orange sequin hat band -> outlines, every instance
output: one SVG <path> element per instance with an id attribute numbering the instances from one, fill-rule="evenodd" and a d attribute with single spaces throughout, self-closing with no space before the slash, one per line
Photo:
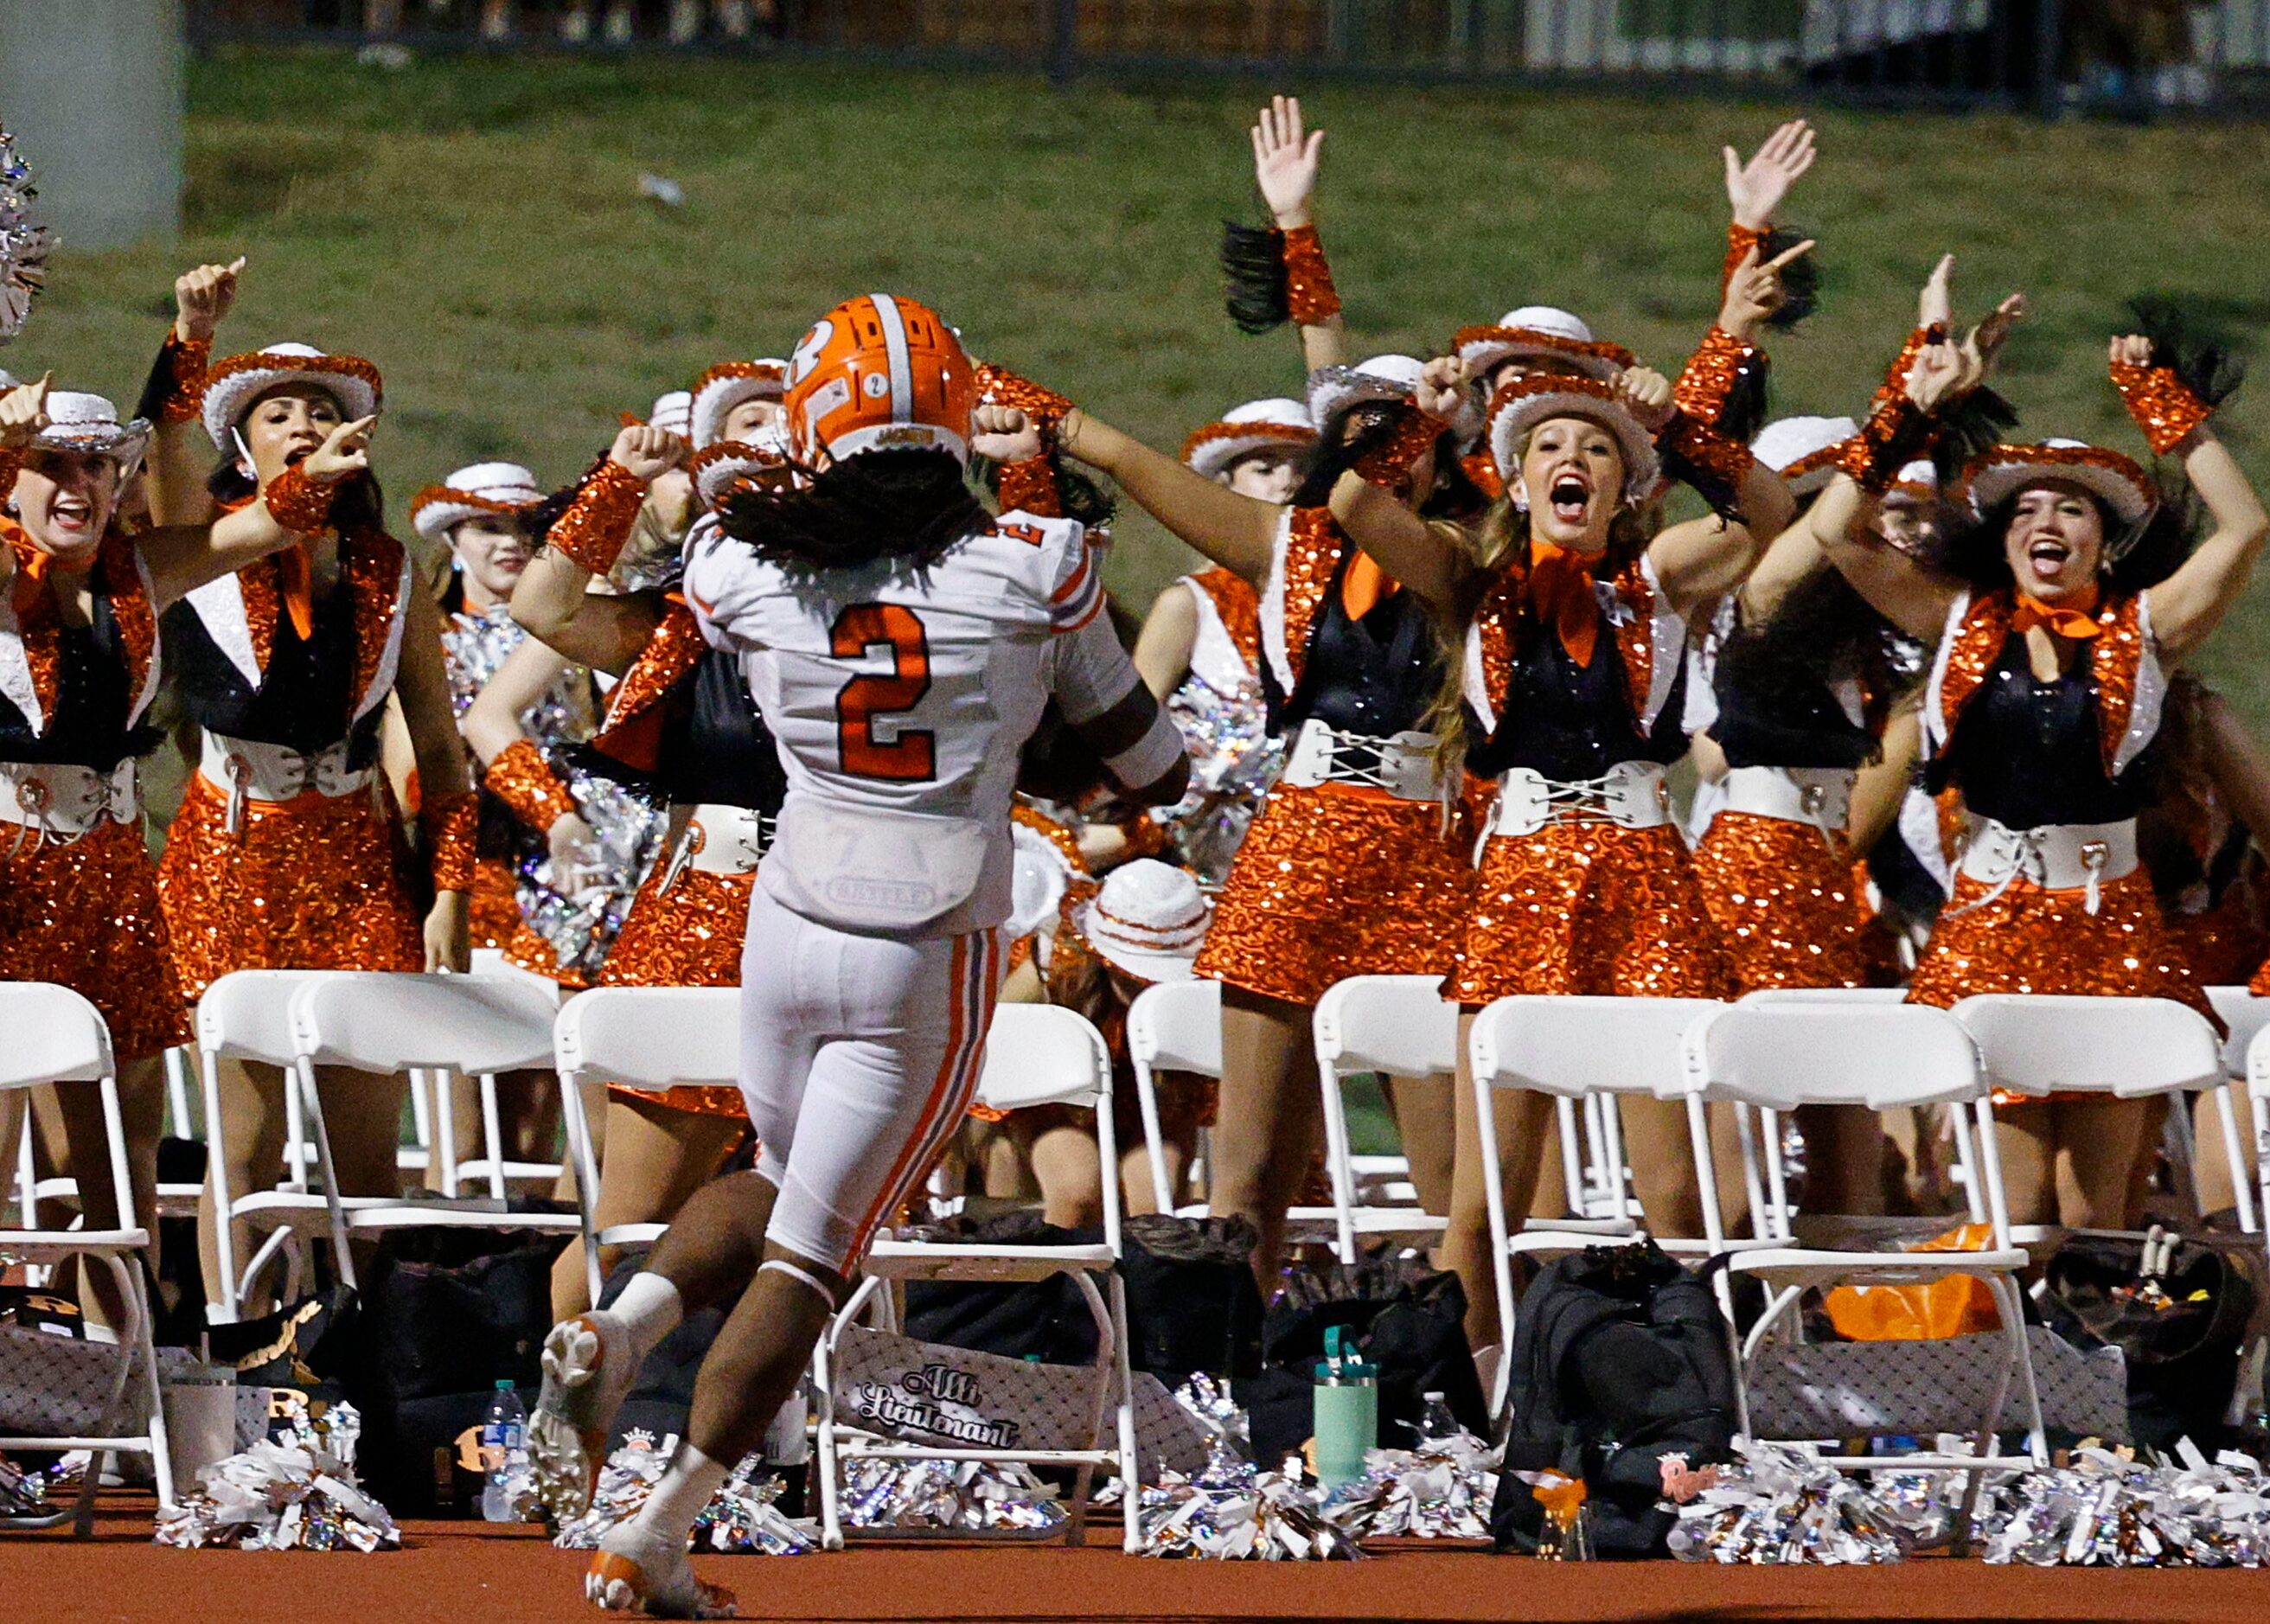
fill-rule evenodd
<path id="1" fill-rule="evenodd" d="M 1636 363 L 1635 354 L 1624 346 L 1604 341 L 1585 341 L 1534 329 L 1492 324 L 1463 327 L 1454 334 L 1450 349 L 1478 375 L 1508 360 L 1526 358 L 1569 362 L 1586 374 L 1606 381 Z"/>

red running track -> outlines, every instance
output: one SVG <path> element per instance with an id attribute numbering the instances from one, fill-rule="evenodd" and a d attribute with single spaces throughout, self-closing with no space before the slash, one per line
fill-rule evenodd
<path id="1" fill-rule="evenodd" d="M 1132 1559 L 1114 1549 L 902 1542 L 798 1558 L 696 1557 L 702 1576 L 737 1591 L 745 1617 L 793 1620 L 924 1620 L 972 1624 L 1244 1620 L 2139 1620 L 2259 1624 L 2270 1614 L 2270 1572 L 1996 1568 L 1974 1561 L 1930 1558 L 1892 1568 L 1753 1568 L 1672 1563 L 1559 1565 L 1406 1541 L 1358 1563 L 1213 1563 Z M 582 1555 L 551 1549 L 538 1529 L 453 1523 L 406 1524 L 404 1550 L 380 1554 L 167 1551 L 150 1544 L 148 1516 L 120 1509 L 84 1544 L 56 1535 L 0 1535 L 0 1619 L 6 1624 L 205 1624 L 208 1620 L 266 1624 L 523 1624 L 593 1617 L 579 1599 Z"/>

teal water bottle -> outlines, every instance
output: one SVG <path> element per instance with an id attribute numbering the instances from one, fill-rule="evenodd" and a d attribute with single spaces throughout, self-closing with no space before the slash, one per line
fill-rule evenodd
<path id="1" fill-rule="evenodd" d="M 1357 1359 L 1354 1339 L 1342 1326 L 1328 1326 L 1325 1335 L 1326 1359 L 1315 1367 L 1314 1419 L 1316 1470 L 1321 1484 L 1328 1490 L 1359 1479 L 1364 1475 L 1366 1453 L 1377 1444 L 1377 1367 Z"/>

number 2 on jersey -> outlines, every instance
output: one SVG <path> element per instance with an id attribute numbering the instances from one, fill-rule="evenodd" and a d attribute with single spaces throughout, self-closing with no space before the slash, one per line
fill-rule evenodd
<path id="1" fill-rule="evenodd" d="M 935 739 L 931 730 L 901 728 L 892 741 L 879 740 L 873 730 L 877 716 L 910 711 L 917 706 L 931 686 L 930 659 L 925 630 L 917 615 L 902 605 L 869 603 L 849 606 L 836 619 L 831 632 L 831 654 L 841 660 L 866 657 L 873 648 L 887 647 L 894 662 L 889 673 L 862 674 L 850 679 L 837 693 L 836 706 L 839 749 L 843 771 L 853 775 L 899 782 L 924 782 L 935 776 Z"/>

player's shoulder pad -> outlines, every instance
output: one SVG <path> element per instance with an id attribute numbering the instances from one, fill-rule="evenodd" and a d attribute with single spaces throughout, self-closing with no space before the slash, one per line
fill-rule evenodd
<path id="1" fill-rule="evenodd" d="M 726 533 L 712 515 L 704 515 L 697 521 L 686 543 L 681 592 L 704 627 L 730 634 L 739 619 L 755 602 L 774 589 L 775 568 L 758 560 L 748 547 Z"/>
<path id="2" fill-rule="evenodd" d="M 987 536 L 988 544 L 1010 554 L 1004 562 L 1044 610 L 1052 630 L 1067 633 L 1087 623 L 1101 608 L 1103 599 L 1102 545 L 1079 521 L 1013 509 L 998 515 Z"/>

